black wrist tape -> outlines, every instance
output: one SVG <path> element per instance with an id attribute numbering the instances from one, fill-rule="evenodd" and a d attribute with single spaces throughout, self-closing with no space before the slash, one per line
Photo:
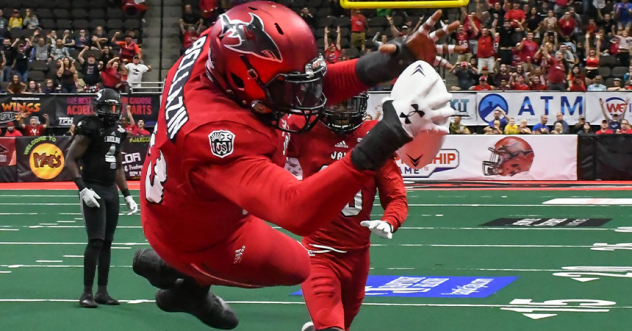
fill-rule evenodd
<path id="1" fill-rule="evenodd" d="M 127 188 L 123 189 L 120 190 L 124 197 L 130 196 L 131 195 L 129 189 Z"/>
<path id="2" fill-rule="evenodd" d="M 81 177 L 78 177 L 74 179 L 74 181 L 76 185 L 77 186 L 79 191 L 81 191 L 86 188 L 86 186 Z"/>
<path id="3" fill-rule="evenodd" d="M 382 120 L 375 125 L 375 126 L 352 151 L 351 160 L 356 169 L 361 170 L 370 170 L 375 171 L 379 170 L 386 161 L 393 156 L 396 151 L 412 139 L 404 129 L 401 124 L 391 100 L 383 103 L 384 116 Z"/>

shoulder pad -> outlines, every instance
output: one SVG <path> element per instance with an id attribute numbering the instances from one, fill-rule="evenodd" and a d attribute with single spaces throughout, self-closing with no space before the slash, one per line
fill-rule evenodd
<path id="1" fill-rule="evenodd" d="M 94 117 L 90 116 L 83 119 L 77 124 L 75 129 L 77 134 L 83 135 L 89 137 L 97 136 L 100 128 L 102 127 L 102 122 L 98 119 Z"/>

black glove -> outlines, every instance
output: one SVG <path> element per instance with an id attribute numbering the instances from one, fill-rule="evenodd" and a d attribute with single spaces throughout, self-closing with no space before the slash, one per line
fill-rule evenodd
<path id="1" fill-rule="evenodd" d="M 383 104 L 383 119 L 376 124 L 375 126 L 352 151 L 351 156 L 351 160 L 354 166 L 360 170 L 370 170 L 375 171 L 379 170 L 386 161 L 401 147 L 412 140 L 412 139 L 402 126 L 391 99 Z"/>

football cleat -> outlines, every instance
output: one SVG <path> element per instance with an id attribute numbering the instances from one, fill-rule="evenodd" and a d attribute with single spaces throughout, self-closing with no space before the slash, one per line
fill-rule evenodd
<path id="1" fill-rule="evenodd" d="M 91 293 L 87 293 L 83 292 L 81 296 L 79 302 L 81 307 L 88 308 L 97 308 L 98 306 L 94 299 L 93 295 Z"/>
<path id="2" fill-rule="evenodd" d="M 101 293 L 97 292 L 94 297 L 94 301 L 99 304 L 106 305 L 120 305 L 120 303 L 118 300 L 114 299 L 107 293 Z"/>
<path id="3" fill-rule="evenodd" d="M 184 277 L 183 275 L 173 268 L 169 266 L 151 249 L 140 249 L 134 254 L 133 267 L 133 271 L 137 274 L 145 278 L 154 286 L 162 289 L 166 289 L 174 285 L 178 279 Z"/>
<path id="4" fill-rule="evenodd" d="M 202 287 L 195 285 L 192 281 L 181 279 L 170 289 L 158 291 L 156 295 L 156 303 L 160 309 L 166 312 L 177 312 L 188 313 L 198 318 L 201 322 L 210 327 L 220 329 L 233 329 L 237 327 L 239 321 L 236 315 L 228 304 L 227 304 L 219 297 L 210 292 L 208 287 Z"/>

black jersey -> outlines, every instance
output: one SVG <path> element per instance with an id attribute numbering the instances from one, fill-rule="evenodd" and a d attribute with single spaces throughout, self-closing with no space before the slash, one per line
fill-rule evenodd
<path id="1" fill-rule="evenodd" d="M 104 122 L 95 116 L 89 116 L 80 121 L 76 127 L 76 135 L 82 135 L 87 137 L 91 140 L 90 144 L 81 158 L 81 163 L 82 167 L 81 171 L 83 180 L 87 182 L 97 183 L 103 185 L 112 185 L 115 183 L 117 167 L 117 155 L 120 153 L 121 145 L 127 134 L 124 128 L 118 123 L 106 126 Z"/>

